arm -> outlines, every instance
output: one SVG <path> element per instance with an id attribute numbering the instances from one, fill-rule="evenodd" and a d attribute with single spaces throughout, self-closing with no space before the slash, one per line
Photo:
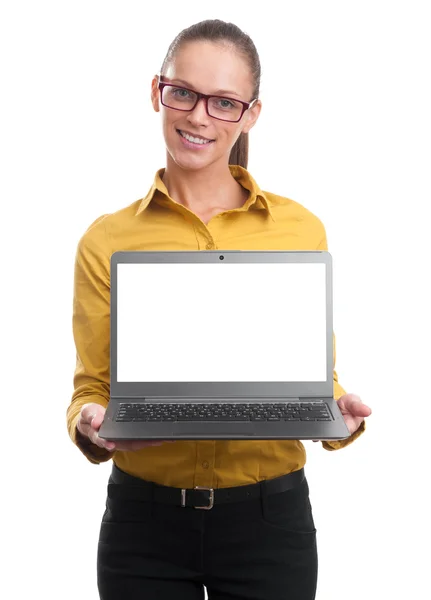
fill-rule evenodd
<path id="1" fill-rule="evenodd" d="M 87 403 L 95 402 L 106 408 L 110 398 L 110 250 L 107 243 L 103 214 L 90 226 L 79 241 L 75 259 L 72 326 L 76 350 L 76 366 L 73 380 L 74 390 L 71 401 L 66 413 L 68 433 L 72 441 L 81 451 L 91 463 L 98 464 L 112 458 L 113 453 L 97 446 L 79 432 L 76 427 L 82 406 Z"/>
<path id="2" fill-rule="evenodd" d="M 335 450 L 343 448 L 351 444 L 355 440 L 364 432 L 366 427 L 364 418 L 364 420 L 356 431 L 347 438 L 343 440 L 332 440 L 322 441 L 322 446 L 327 450 Z M 347 393 L 338 381 L 338 376 L 335 370 L 336 354 L 335 334 L 333 334 L 333 344 L 334 366 L 333 374 L 334 390 L 334 399 L 337 400 L 342 396 Z"/>
<path id="3" fill-rule="evenodd" d="M 322 441 L 323 448 L 330 451 L 343 448 L 349 445 L 361 435 L 366 429 L 365 418 L 359 428 L 351 435 L 347 438 L 343 440 Z M 334 388 L 333 386 L 334 399 L 337 400 L 347 393 L 338 381 L 338 376 L 335 370 L 336 358 L 336 348 L 335 335 L 333 332 L 333 364 L 334 368 L 333 373 L 333 378 Z M 326 232 L 322 224 L 323 231 L 321 240 L 316 250 L 321 250 L 328 251 L 327 239 Z"/>

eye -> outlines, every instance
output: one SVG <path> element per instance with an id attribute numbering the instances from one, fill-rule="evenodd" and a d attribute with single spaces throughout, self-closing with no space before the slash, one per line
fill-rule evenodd
<path id="1" fill-rule="evenodd" d="M 226 99 L 222 98 L 220 98 L 219 101 L 220 108 L 227 109 L 232 108 L 236 105 L 230 101 Z"/>
<path id="2" fill-rule="evenodd" d="M 190 92 L 187 89 L 183 88 L 172 88 L 172 92 L 171 90 L 172 95 L 182 98 L 186 98 L 190 96 Z"/>

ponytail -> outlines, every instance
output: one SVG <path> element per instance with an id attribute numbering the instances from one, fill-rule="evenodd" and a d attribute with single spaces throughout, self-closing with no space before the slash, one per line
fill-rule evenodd
<path id="1" fill-rule="evenodd" d="M 249 139 L 249 133 L 241 133 L 231 150 L 229 158 L 229 165 L 239 165 L 247 170 L 248 161 Z"/>

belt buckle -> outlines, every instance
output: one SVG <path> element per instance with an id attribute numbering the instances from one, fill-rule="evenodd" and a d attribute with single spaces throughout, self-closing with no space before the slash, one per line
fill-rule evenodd
<path id="1" fill-rule="evenodd" d="M 193 506 L 193 508 L 197 509 L 208 510 L 212 509 L 214 505 L 214 489 L 212 488 L 197 486 L 196 486 L 192 489 L 209 491 L 210 492 L 209 499 L 209 505 L 207 506 Z M 186 489 L 182 489 L 181 492 L 181 506 L 184 507 L 186 506 Z"/>

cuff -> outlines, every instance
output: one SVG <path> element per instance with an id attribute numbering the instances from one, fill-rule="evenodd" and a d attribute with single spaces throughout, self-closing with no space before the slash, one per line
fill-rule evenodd
<path id="1" fill-rule="evenodd" d="M 366 420 L 364 419 L 358 429 L 352 434 L 348 437 L 342 440 L 336 440 L 328 441 L 326 440 L 321 442 L 324 449 L 331 451 L 336 450 L 347 447 L 349 445 L 359 437 L 365 431 L 366 427 Z"/>
<path id="2" fill-rule="evenodd" d="M 70 436 L 72 441 L 81 451 L 92 464 L 98 464 L 109 461 L 114 456 L 116 452 L 109 451 L 94 444 L 80 433 L 76 426 L 80 416 L 78 415 L 71 421 Z"/>

